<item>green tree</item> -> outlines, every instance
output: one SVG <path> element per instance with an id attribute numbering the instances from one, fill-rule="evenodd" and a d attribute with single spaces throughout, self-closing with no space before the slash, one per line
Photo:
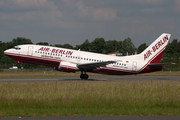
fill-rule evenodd
<path id="1" fill-rule="evenodd" d="M 122 43 L 120 40 L 119 42 L 115 40 L 108 40 L 110 41 L 106 41 L 105 48 L 105 52 L 107 53 L 116 52 L 120 52 L 122 48 Z"/>
<path id="2" fill-rule="evenodd" d="M 63 48 L 72 49 L 73 49 L 73 46 L 69 44 L 65 44 L 64 43 Z"/>
<path id="3" fill-rule="evenodd" d="M 136 49 L 130 38 L 125 39 L 122 43 L 122 51 L 123 55 L 126 55 L 128 51 L 128 55 L 136 54 L 135 53 Z"/>
<path id="4" fill-rule="evenodd" d="M 70 49 L 74 49 L 72 48 L 74 47 L 69 44 L 60 45 L 62 44 L 56 44 L 53 46 L 57 47 Z"/>
<path id="5" fill-rule="evenodd" d="M 54 45 L 50 45 L 53 46 L 62 48 L 64 46 L 60 44 L 56 44 Z"/>
<path id="6" fill-rule="evenodd" d="M 164 52 L 163 57 L 165 57 L 179 59 L 180 53 L 179 54 L 180 48 L 179 49 L 180 45 L 180 44 L 179 44 L 177 39 L 173 39 L 173 41 L 167 45 L 167 46 Z"/>
<path id="7" fill-rule="evenodd" d="M 49 43 L 45 42 L 39 42 L 35 44 L 38 45 L 42 45 L 49 46 Z"/>
<path id="8" fill-rule="evenodd" d="M 91 52 L 99 53 L 103 53 L 105 46 L 105 42 L 104 38 L 94 38 L 96 39 L 92 41 L 90 49 Z"/>
<path id="9" fill-rule="evenodd" d="M 178 40 L 177 39 L 173 39 L 172 44 L 171 42 L 173 49 L 173 58 L 178 59 L 179 58 L 178 47 Z"/>
<path id="10" fill-rule="evenodd" d="M 80 49 L 82 51 L 90 51 L 91 47 L 91 43 L 87 40 L 89 39 L 86 39 L 83 44 L 79 45 L 76 45 L 75 49 L 78 50 Z"/>
<path id="11" fill-rule="evenodd" d="M 145 50 L 145 49 L 149 46 L 145 44 L 147 43 L 144 43 L 142 44 L 138 47 L 137 52 L 139 54 Z"/>
<path id="12" fill-rule="evenodd" d="M 33 44 L 31 40 L 26 38 L 18 37 L 15 39 L 15 37 L 12 41 L 12 43 L 15 47 L 16 45 L 29 44 Z"/>

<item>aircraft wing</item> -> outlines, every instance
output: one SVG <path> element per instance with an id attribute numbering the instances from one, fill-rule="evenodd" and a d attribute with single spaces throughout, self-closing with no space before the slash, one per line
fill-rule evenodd
<path id="1" fill-rule="evenodd" d="M 116 63 L 116 61 L 105 61 L 103 62 L 97 62 L 93 63 L 79 64 L 78 67 L 80 69 L 88 70 L 91 69 L 96 69 L 101 67 L 99 66 L 104 66 L 104 67 L 109 64 L 114 63 Z"/>
<path id="2" fill-rule="evenodd" d="M 156 63 L 154 64 L 148 64 L 149 67 L 157 67 L 161 66 L 174 65 L 176 63 Z"/>

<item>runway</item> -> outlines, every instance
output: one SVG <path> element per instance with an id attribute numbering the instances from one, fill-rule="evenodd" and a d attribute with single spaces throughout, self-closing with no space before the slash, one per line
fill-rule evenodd
<path id="1" fill-rule="evenodd" d="M 54 77 L 38 78 L 0 78 L 0 82 L 42 82 L 59 81 L 132 81 L 130 82 L 139 81 L 180 81 L 180 76 L 93 76 L 91 77 L 87 80 L 82 80 L 78 77 Z"/>

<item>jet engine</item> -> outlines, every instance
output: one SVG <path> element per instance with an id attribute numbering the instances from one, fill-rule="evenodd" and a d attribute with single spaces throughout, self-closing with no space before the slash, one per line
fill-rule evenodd
<path id="1" fill-rule="evenodd" d="M 59 64 L 58 69 L 59 71 L 70 72 L 77 72 L 75 71 L 79 68 L 77 68 L 77 64 L 72 63 L 63 61 L 62 60 Z"/>

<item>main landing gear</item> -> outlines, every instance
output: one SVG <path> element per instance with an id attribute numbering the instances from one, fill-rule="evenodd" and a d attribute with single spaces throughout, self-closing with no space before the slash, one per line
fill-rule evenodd
<path id="1" fill-rule="evenodd" d="M 86 73 L 86 71 L 84 75 L 82 70 L 81 73 L 80 78 L 83 79 L 87 80 L 89 77 Z"/>

